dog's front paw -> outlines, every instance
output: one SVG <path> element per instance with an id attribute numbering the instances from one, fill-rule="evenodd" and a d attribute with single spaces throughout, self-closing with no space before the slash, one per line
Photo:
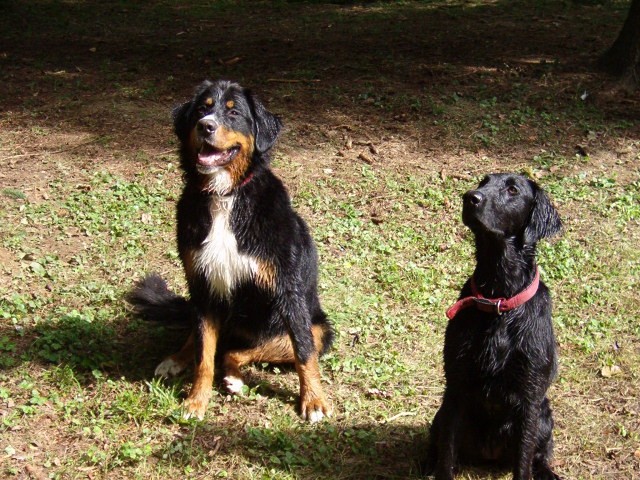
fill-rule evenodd
<path id="1" fill-rule="evenodd" d="M 228 375 L 223 378 L 223 382 L 226 389 L 228 393 L 232 394 L 236 394 L 240 393 L 244 384 L 242 378 L 230 375 Z"/>
<path id="2" fill-rule="evenodd" d="M 164 378 L 168 378 L 176 376 L 182 372 L 186 369 L 186 365 L 183 364 L 177 361 L 171 356 L 169 356 L 159 364 L 156 368 L 154 372 L 155 376 L 159 376 Z"/>
<path id="3" fill-rule="evenodd" d="M 301 417 L 311 423 L 319 422 L 325 418 L 331 416 L 332 412 L 331 407 L 325 399 L 321 397 L 316 397 L 309 399 L 302 399 L 301 404 Z"/>
<path id="4" fill-rule="evenodd" d="M 182 418 L 186 420 L 190 419 L 194 419 L 203 420 L 210 396 L 199 395 L 194 397 L 189 397 L 183 402 L 182 409 Z"/>
<path id="5" fill-rule="evenodd" d="M 561 480 L 563 479 L 549 468 L 546 469 L 541 470 L 543 471 L 534 471 L 534 472 L 532 476 L 534 480 Z"/>
<path id="6" fill-rule="evenodd" d="M 421 460 L 418 466 L 420 476 L 433 476 L 436 466 L 436 459 L 433 455 L 429 454 Z"/>

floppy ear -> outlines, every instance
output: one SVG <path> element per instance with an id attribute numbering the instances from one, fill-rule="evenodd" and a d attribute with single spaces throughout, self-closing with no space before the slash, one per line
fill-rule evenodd
<path id="1" fill-rule="evenodd" d="M 188 122 L 190 109 L 193 103 L 190 101 L 176 107 L 172 111 L 172 116 L 174 125 L 174 129 L 175 133 L 180 140 L 185 140 L 189 133 L 189 127 Z"/>
<path id="2" fill-rule="evenodd" d="M 527 244 L 534 244 L 540 239 L 550 237 L 560 232 L 562 228 L 562 222 L 556 209 L 555 209 L 546 193 L 535 183 L 531 182 L 535 192 L 534 203 L 529 220 L 524 232 L 524 242 Z"/>
<path id="3" fill-rule="evenodd" d="M 264 106 L 257 97 L 249 92 L 247 92 L 247 96 L 250 100 L 255 120 L 254 132 L 256 149 L 261 153 L 268 151 L 273 146 L 282 127 L 282 122 L 278 117 L 267 111 Z"/>

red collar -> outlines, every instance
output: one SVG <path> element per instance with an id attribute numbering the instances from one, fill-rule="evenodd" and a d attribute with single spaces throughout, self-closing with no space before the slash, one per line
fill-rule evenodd
<path id="1" fill-rule="evenodd" d="M 484 312 L 494 313 L 498 315 L 522 305 L 528 301 L 536 294 L 539 284 L 539 271 L 536 266 L 536 272 L 533 280 L 529 286 L 515 296 L 507 299 L 503 298 L 491 299 L 485 298 L 478 290 L 474 278 L 471 278 L 471 284 L 472 296 L 462 298 L 447 310 L 446 314 L 449 320 L 453 319 L 460 310 L 473 306 Z"/>
<path id="2" fill-rule="evenodd" d="M 248 174 L 238 187 L 242 187 L 248 184 L 252 179 L 254 175 L 254 173 L 252 172 Z"/>

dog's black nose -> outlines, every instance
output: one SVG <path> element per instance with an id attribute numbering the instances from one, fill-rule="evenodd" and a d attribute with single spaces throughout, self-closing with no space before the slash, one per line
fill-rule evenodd
<path id="1" fill-rule="evenodd" d="M 208 135 L 214 133 L 219 124 L 212 119 L 208 119 L 204 118 L 200 120 L 197 125 L 197 128 L 200 133 Z"/>
<path id="2" fill-rule="evenodd" d="M 474 206 L 480 206 L 484 202 L 485 198 L 481 192 L 477 190 L 473 190 L 465 193 L 464 198 L 463 197 L 464 202 L 470 204 Z"/>

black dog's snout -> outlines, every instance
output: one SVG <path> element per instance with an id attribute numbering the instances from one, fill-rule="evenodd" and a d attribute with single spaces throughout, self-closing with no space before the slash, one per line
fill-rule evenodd
<path id="1" fill-rule="evenodd" d="M 197 128 L 200 133 L 208 135 L 214 133 L 218 126 L 217 122 L 211 119 L 200 119 L 197 125 Z"/>
<path id="2" fill-rule="evenodd" d="M 483 204 L 485 200 L 485 196 L 481 192 L 477 190 L 473 190 L 465 193 L 464 198 L 463 196 L 464 203 L 477 207 Z"/>

